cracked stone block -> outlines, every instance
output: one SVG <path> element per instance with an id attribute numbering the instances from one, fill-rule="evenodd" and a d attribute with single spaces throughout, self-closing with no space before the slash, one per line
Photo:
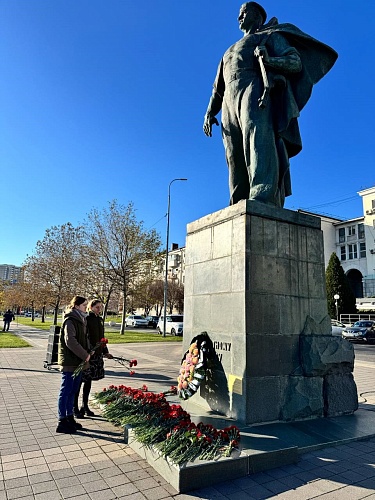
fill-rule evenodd
<path id="1" fill-rule="evenodd" d="M 294 420 L 315 417 L 322 417 L 324 408 L 323 401 L 323 377 L 310 377 L 310 378 L 296 376 L 298 377 L 290 377 L 286 380 L 286 384 L 284 395 L 284 402 L 283 402 L 280 414 L 280 420 Z"/>
<path id="2" fill-rule="evenodd" d="M 348 373 L 346 374 L 330 374 L 324 377 L 323 391 L 324 399 L 324 412 L 326 417 L 331 417 L 346 414 L 350 414 L 358 409 L 358 401 L 357 388 L 352 373 Z"/>
<path id="3" fill-rule="evenodd" d="M 317 334 L 319 335 L 300 335 L 300 358 L 303 372 L 307 377 L 316 376 L 324 376 L 330 373 L 343 374 L 352 372 L 354 368 L 354 350 L 352 345 L 344 339 L 335 336 Z"/>

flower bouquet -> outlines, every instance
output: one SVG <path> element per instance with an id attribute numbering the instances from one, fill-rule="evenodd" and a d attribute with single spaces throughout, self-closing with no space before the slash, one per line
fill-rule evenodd
<path id="1" fill-rule="evenodd" d="M 206 334 L 204 333 L 194 338 L 188 350 L 185 354 L 181 364 L 180 372 L 177 379 L 178 385 L 177 385 L 179 397 L 185 400 L 194 395 L 197 391 L 206 374 L 206 359 L 207 347 Z"/>
<path id="2" fill-rule="evenodd" d="M 190 416 L 180 405 L 167 403 L 165 395 L 176 394 L 177 388 L 173 386 L 167 391 L 159 393 L 151 393 L 145 384 L 139 389 L 134 389 L 122 385 L 117 387 L 111 386 L 95 394 L 96 401 L 104 405 L 103 415 L 117 425 L 131 425 L 136 439 L 145 446 L 154 447 L 164 457 L 179 465 L 197 459 L 214 460 L 224 456 L 230 456 L 231 452 L 239 446 L 240 433 L 237 427 L 233 426 L 219 430 L 210 425 L 201 423 L 197 425 L 191 422 Z"/>
<path id="3" fill-rule="evenodd" d="M 102 338 L 91 350 L 89 354 L 90 354 L 90 356 L 94 354 L 96 350 L 100 348 L 100 347 L 104 347 L 108 342 L 108 339 L 106 338 Z M 86 364 L 86 360 L 85 360 L 81 362 L 74 371 L 73 374 L 73 378 L 81 374 Z"/>
<path id="4" fill-rule="evenodd" d="M 177 387 L 172 385 L 169 390 L 163 391 L 163 393 L 165 396 L 170 395 L 177 395 L 178 391 L 177 392 Z"/>
<path id="5" fill-rule="evenodd" d="M 177 395 L 177 387 L 172 385 L 169 390 L 163 391 L 163 393 L 162 394 L 166 396 L 167 395 Z M 144 383 L 140 389 L 141 390 L 145 392 L 148 392 L 148 386 L 145 384 Z"/>
<path id="6" fill-rule="evenodd" d="M 131 370 L 131 368 L 137 366 L 137 360 L 135 359 L 127 359 L 123 357 L 119 357 L 113 356 L 111 359 L 122 365 L 127 367 L 129 370 L 130 377 L 131 375 L 132 377 L 135 373 L 135 371 L 133 370 Z"/>
<path id="7" fill-rule="evenodd" d="M 189 421 L 182 421 L 169 432 L 165 441 L 156 445 L 164 457 L 168 457 L 170 460 L 179 465 L 197 459 L 216 460 L 222 456 L 229 457 L 233 449 L 238 448 L 239 444 L 240 434 L 238 429 L 235 425 L 222 430 L 218 430 L 211 425 L 204 424 L 201 422 L 197 425 Z"/>

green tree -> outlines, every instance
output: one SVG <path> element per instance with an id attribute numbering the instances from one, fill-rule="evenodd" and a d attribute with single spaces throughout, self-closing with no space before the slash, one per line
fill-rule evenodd
<path id="1" fill-rule="evenodd" d="M 334 298 L 335 293 L 339 295 L 338 306 L 338 315 L 345 313 L 346 314 L 357 313 L 356 304 L 356 299 L 345 273 L 336 254 L 337 253 L 332 253 L 326 271 L 326 284 L 327 296 L 328 312 L 331 318 L 336 318 L 336 302 Z"/>

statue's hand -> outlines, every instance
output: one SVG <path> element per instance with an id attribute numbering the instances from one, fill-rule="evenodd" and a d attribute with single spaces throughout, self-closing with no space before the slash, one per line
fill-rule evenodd
<path id="1" fill-rule="evenodd" d="M 254 53 L 255 57 L 259 57 L 262 56 L 265 63 L 268 62 L 269 57 L 267 49 L 265 46 L 257 46 L 254 51 Z"/>
<path id="2" fill-rule="evenodd" d="M 203 130 L 206 136 L 211 137 L 212 137 L 212 125 L 214 124 L 218 126 L 219 126 L 219 123 L 216 117 L 209 115 L 205 115 L 203 127 Z"/>

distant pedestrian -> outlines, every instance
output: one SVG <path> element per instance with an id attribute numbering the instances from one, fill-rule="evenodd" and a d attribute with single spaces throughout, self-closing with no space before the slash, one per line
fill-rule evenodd
<path id="1" fill-rule="evenodd" d="M 60 365 L 62 373 L 62 378 L 60 390 L 58 398 L 58 415 L 59 421 L 55 432 L 64 433 L 75 433 L 77 429 L 82 429 L 82 425 L 74 420 L 73 411 L 75 395 L 81 383 L 82 372 L 75 376 L 73 375 L 75 370 L 84 360 L 87 364 L 87 369 L 90 356 L 87 334 L 86 315 L 87 299 L 76 295 L 72 300 L 68 307 L 68 312 L 65 314 L 60 334 L 58 353 L 58 364 Z"/>
<path id="2" fill-rule="evenodd" d="M 104 357 L 111 359 L 114 357 L 108 352 L 108 348 L 105 344 L 103 347 L 99 347 L 91 357 L 89 363 L 89 369 L 84 371 L 83 370 L 81 383 L 82 387 L 82 405 L 79 409 L 79 398 L 80 386 L 75 396 L 74 409 L 74 416 L 77 418 L 84 418 L 85 415 L 90 417 L 95 415 L 88 405 L 89 397 L 93 380 L 99 380 L 104 378 Z M 89 343 L 91 348 L 98 344 L 104 336 L 104 324 L 101 315 L 103 303 L 99 299 L 94 299 L 89 302 L 87 309 L 88 313 L 87 320 L 87 326 Z"/>
<path id="3" fill-rule="evenodd" d="M 15 320 L 15 317 L 13 313 L 9 308 L 4 314 L 3 316 L 3 320 L 4 324 L 3 331 L 9 331 L 9 329 L 11 321 Z"/>

